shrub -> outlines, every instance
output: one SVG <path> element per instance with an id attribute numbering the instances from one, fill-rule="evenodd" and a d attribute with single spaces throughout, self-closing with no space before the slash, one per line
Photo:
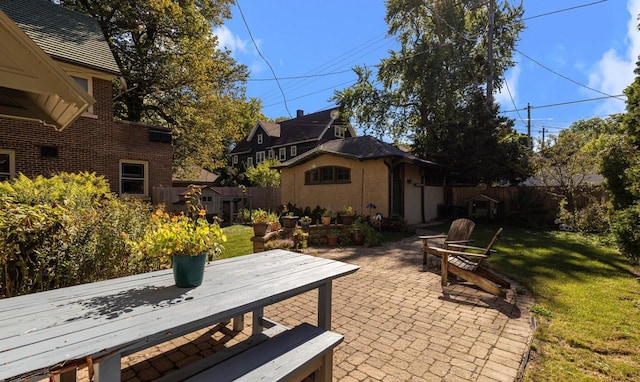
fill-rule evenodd
<path id="1" fill-rule="evenodd" d="M 407 231 L 407 223 L 405 219 L 401 216 L 397 214 L 392 214 L 387 217 L 382 219 L 381 226 L 382 230 L 401 232 Z"/>
<path id="2" fill-rule="evenodd" d="M 604 233 L 608 231 L 610 223 L 609 214 L 610 214 L 608 206 L 605 202 L 595 202 L 595 201 L 587 206 L 574 212 L 569 211 L 565 207 L 565 203 L 561 202 L 559 217 L 561 222 L 570 225 L 575 229 L 582 232 L 595 233 Z"/>
<path id="3" fill-rule="evenodd" d="M 616 214 L 612 220 L 611 229 L 623 254 L 636 262 L 640 262 L 640 229 L 637 228 L 640 226 L 640 203 L 636 203 L 630 207 L 616 213 Z"/>
<path id="4" fill-rule="evenodd" d="M 22 175 L 9 182 L 0 182 L 0 288 L 5 296 L 30 293 L 130 274 L 151 269 L 127 264 L 129 255 L 120 232 L 129 232 L 133 235 L 145 229 L 149 215 L 149 205 L 136 200 L 118 199 L 109 190 L 108 182 L 102 177 L 87 173 L 76 174 L 63 173 L 49 178 L 41 177 L 30 179 Z"/>

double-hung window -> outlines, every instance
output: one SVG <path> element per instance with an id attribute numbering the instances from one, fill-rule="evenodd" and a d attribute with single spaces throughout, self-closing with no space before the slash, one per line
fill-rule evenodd
<path id="1" fill-rule="evenodd" d="M 279 160 L 282 162 L 286 160 L 286 149 L 287 148 L 283 147 L 279 149 Z"/>
<path id="2" fill-rule="evenodd" d="M 263 151 L 258 151 L 260 152 L 256 152 L 256 164 L 262 163 L 265 159 L 265 152 Z"/>
<path id="3" fill-rule="evenodd" d="M 297 146 L 293 145 L 295 146 L 291 146 L 290 150 L 290 154 L 292 158 L 293 157 L 297 155 Z"/>
<path id="4" fill-rule="evenodd" d="M 148 161 L 126 160 L 120 160 L 120 194 L 127 194 L 141 196 L 149 196 L 148 187 Z"/>

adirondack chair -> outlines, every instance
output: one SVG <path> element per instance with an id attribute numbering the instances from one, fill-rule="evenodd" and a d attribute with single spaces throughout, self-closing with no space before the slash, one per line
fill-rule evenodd
<path id="1" fill-rule="evenodd" d="M 474 222 L 465 218 L 461 218 L 453 221 L 446 235 L 444 234 L 437 235 L 419 236 L 419 237 L 423 242 L 423 266 L 426 267 L 428 254 L 427 247 L 435 247 L 446 248 L 448 244 L 468 244 L 470 240 L 469 239 L 475 226 Z"/>
<path id="2" fill-rule="evenodd" d="M 504 228 L 500 228 L 486 248 L 475 247 L 462 244 L 449 244 L 446 248 L 434 247 L 427 247 L 427 253 L 441 257 L 441 280 L 442 286 L 446 286 L 449 272 L 463 279 L 476 285 L 482 289 L 488 292 L 501 297 L 506 297 L 506 289 L 510 288 L 510 283 L 481 265 L 484 259 L 488 258 L 497 251 L 492 249 L 502 233 Z"/>

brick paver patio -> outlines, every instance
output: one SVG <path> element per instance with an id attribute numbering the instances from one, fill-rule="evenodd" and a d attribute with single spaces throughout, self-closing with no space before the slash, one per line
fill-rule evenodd
<path id="1" fill-rule="evenodd" d="M 342 381 L 516 381 L 527 355 L 532 334 L 530 308 L 532 299 L 513 283 L 506 299 L 500 299 L 464 283 L 454 283 L 443 289 L 440 285 L 440 275 L 434 272 L 422 270 L 421 241 L 416 237 L 378 247 L 315 248 L 308 253 L 360 265 L 360 271 L 333 282 L 333 330 L 346 336 L 344 342 L 337 347 L 334 356 L 334 380 Z M 209 328 L 132 355 L 123 359 L 123 381 L 149 381 L 212 353 L 216 350 L 247 338 L 251 328 L 251 319 L 247 317 L 247 326 L 243 333 L 235 333 L 226 328 Z M 317 292 L 313 291 L 264 309 L 266 316 L 288 326 L 294 326 L 302 322 L 316 323 Z"/>

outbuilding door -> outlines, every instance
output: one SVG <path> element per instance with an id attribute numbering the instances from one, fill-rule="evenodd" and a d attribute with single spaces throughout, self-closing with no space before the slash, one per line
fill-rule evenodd
<path id="1" fill-rule="evenodd" d="M 399 165 L 394 167 L 392 178 L 391 213 L 399 215 L 404 217 L 404 190 L 403 188 L 404 170 L 403 166 Z"/>

